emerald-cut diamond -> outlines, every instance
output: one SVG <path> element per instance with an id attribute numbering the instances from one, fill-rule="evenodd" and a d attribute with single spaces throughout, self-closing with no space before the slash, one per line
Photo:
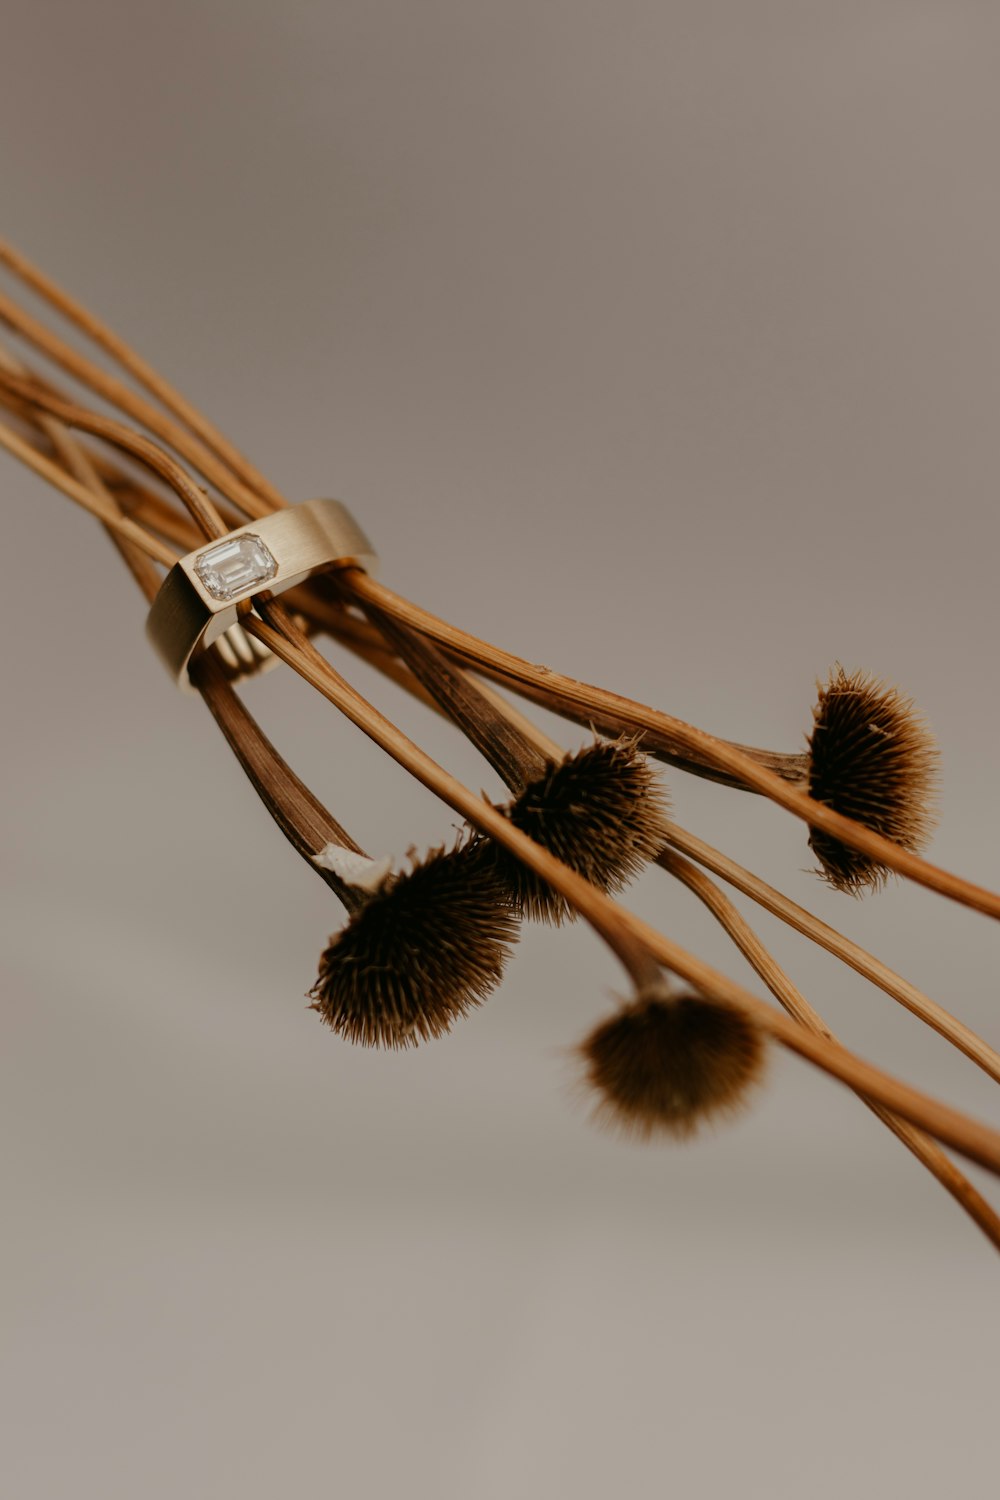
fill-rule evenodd
<path id="1" fill-rule="evenodd" d="M 194 569 L 207 591 L 217 600 L 231 600 L 243 597 L 255 586 L 273 578 L 277 571 L 277 563 L 268 548 L 256 534 L 245 533 L 221 542 L 200 553 L 194 561 Z"/>

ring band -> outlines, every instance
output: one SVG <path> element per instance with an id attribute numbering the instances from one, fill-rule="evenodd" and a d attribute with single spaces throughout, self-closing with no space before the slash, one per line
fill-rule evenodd
<path id="1" fill-rule="evenodd" d="M 356 566 L 370 572 L 378 561 L 370 543 L 346 507 L 332 499 L 318 499 L 280 510 L 235 529 L 183 557 L 170 569 L 154 600 L 147 619 L 147 636 L 179 686 L 190 690 L 189 666 L 196 654 L 218 641 L 228 631 L 232 646 L 229 653 L 238 675 L 252 675 L 273 662 L 272 655 L 237 625 L 237 604 L 259 592 L 280 594 L 317 573 L 338 566 Z"/>

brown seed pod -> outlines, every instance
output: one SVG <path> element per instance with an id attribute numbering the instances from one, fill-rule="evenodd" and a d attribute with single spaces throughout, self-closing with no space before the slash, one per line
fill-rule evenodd
<path id="1" fill-rule="evenodd" d="M 704 1121 L 743 1107 L 750 1087 L 761 1078 L 765 1060 L 765 1042 L 758 1028 L 736 1008 L 689 992 L 672 997 L 640 995 L 594 1029 L 576 1050 L 585 1065 L 584 1081 L 596 1095 L 595 1117 L 599 1122 L 643 1138 L 664 1134 L 682 1138 L 692 1135 Z"/>
<path id="2" fill-rule="evenodd" d="M 529 784 L 516 800 L 502 809 L 512 824 L 604 892 L 621 890 L 665 844 L 663 822 L 668 810 L 667 797 L 657 771 L 633 740 L 599 741 L 548 765 L 543 775 Z M 499 845 L 493 844 L 495 869 L 526 917 L 558 924 L 571 914 L 568 904 L 550 885 Z"/>
<path id="3" fill-rule="evenodd" d="M 433 851 L 407 871 L 390 878 L 352 915 L 343 929 L 333 935 L 321 958 L 318 978 L 310 993 L 323 1020 L 347 1040 L 369 1046 L 401 1049 L 447 1033 L 454 1021 L 483 1000 L 501 979 L 504 962 L 518 932 L 508 893 L 498 883 L 478 840 L 451 849 Z"/>
<path id="4" fill-rule="evenodd" d="M 927 842 L 934 821 L 933 807 L 938 755 L 931 734 L 910 701 L 893 688 L 860 671 L 848 675 L 838 663 L 820 690 L 809 741 L 809 795 L 913 852 L 919 852 Z M 833 888 L 855 894 L 884 885 L 889 873 L 886 867 L 818 829 L 810 829 L 809 845 L 821 863 L 819 873 Z"/>

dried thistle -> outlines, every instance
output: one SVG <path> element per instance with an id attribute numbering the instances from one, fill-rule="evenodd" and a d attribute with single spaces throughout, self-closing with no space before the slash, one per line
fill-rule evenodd
<path id="1" fill-rule="evenodd" d="M 500 810 L 515 826 L 599 889 L 608 893 L 621 890 L 664 845 L 668 799 L 657 772 L 633 738 L 614 742 L 598 741 L 558 761 L 548 761 L 542 775 L 531 781 L 515 800 Z M 496 871 L 528 918 L 559 924 L 572 914 L 567 901 L 550 885 L 501 846 L 493 844 Z"/>
<path id="2" fill-rule="evenodd" d="M 321 959 L 319 975 L 310 993 L 321 1019 L 349 1041 L 375 1047 L 404 1048 L 445 1034 L 457 1019 L 483 1000 L 500 980 L 506 956 L 517 935 L 517 922 L 476 840 L 448 850 L 433 851 L 406 871 L 390 877 L 354 911 L 344 929 L 333 935 Z"/>
<path id="3" fill-rule="evenodd" d="M 606 893 L 620 891 L 663 846 L 668 801 L 657 771 L 639 748 L 639 735 L 621 736 L 615 741 L 598 741 L 576 753 L 563 754 L 558 746 L 528 733 L 503 704 L 453 665 L 435 644 L 369 604 L 365 611 L 413 672 L 422 687 L 484 755 L 515 794 L 515 799 L 500 810 L 512 823 L 569 868 Z M 568 901 L 500 844 L 490 843 L 497 878 L 509 889 L 523 916 L 558 924 L 573 914 Z"/>
<path id="4" fill-rule="evenodd" d="M 812 797 L 915 854 L 925 846 L 934 822 L 932 807 L 938 755 L 929 731 L 910 701 L 893 688 L 862 672 L 846 673 L 838 663 L 820 690 L 809 741 L 809 792 Z M 886 866 L 813 826 L 808 842 L 819 860 L 823 878 L 835 889 L 855 894 L 882 886 L 890 874 Z"/>
<path id="5" fill-rule="evenodd" d="M 371 860 L 282 759 L 226 679 L 223 669 L 209 650 L 195 664 L 195 679 L 206 703 L 268 810 L 297 851 L 331 888 L 348 912 L 347 926 L 329 940 L 313 990 L 314 1008 L 333 1029 L 367 1045 L 406 1046 L 447 1031 L 457 1016 L 484 998 L 499 980 L 509 945 L 517 938 L 517 924 L 502 891 L 483 859 L 481 846 L 467 843 L 448 852 L 436 850 L 406 873 L 389 874 L 389 860 Z"/>
<path id="6" fill-rule="evenodd" d="M 707 1120 L 736 1111 L 746 1103 L 750 1088 L 762 1078 L 766 1054 L 762 1034 L 748 1017 L 732 1006 L 688 992 L 675 996 L 641 994 L 591 1031 L 576 1051 L 585 1065 L 585 1082 L 597 1096 L 595 1115 L 598 1121 L 644 1139 L 655 1135 L 690 1136 Z"/>
<path id="7" fill-rule="evenodd" d="M 853 1087 L 917 1154 L 1000 1248 L 1000 1222 L 946 1158 L 899 1129 L 904 1121 L 1000 1174 L 1000 1134 L 882 1072 L 838 1044 L 750 933 L 730 932 L 795 1019 L 790 1020 L 604 895 L 628 876 L 628 859 L 602 877 L 599 854 L 622 835 L 611 817 L 578 858 L 551 833 L 557 805 L 549 780 L 568 768 L 571 783 L 587 751 L 566 761 L 518 716 L 492 715 L 474 700 L 469 668 L 603 733 L 642 735 L 645 749 L 686 770 L 763 794 L 808 824 L 813 845 L 827 838 L 857 861 L 839 881 L 849 889 L 880 881 L 889 868 L 980 911 L 1000 918 L 1000 896 L 915 856 L 927 830 L 934 751 L 909 706 L 889 689 L 843 672 L 822 691 L 809 759 L 725 742 L 673 716 L 526 661 L 437 618 L 353 568 L 344 569 L 334 586 L 344 600 L 389 624 L 387 635 L 416 642 L 398 654 L 504 775 L 517 800 L 504 812 L 475 797 L 354 690 L 264 593 L 240 602 L 240 624 L 254 643 L 282 659 L 483 836 L 380 883 L 382 868 L 367 859 L 256 731 L 240 724 L 218 691 L 210 704 L 272 816 L 349 908 L 350 920 L 325 953 L 314 1006 L 341 1033 L 374 1044 L 401 1047 L 444 1030 L 497 980 L 516 916 L 498 884 L 494 845 L 592 925 L 629 973 L 636 997 L 580 1047 L 602 1116 L 641 1134 L 687 1135 L 703 1119 L 737 1106 L 760 1071 L 766 1035 Z M 156 588 L 156 566 L 174 562 L 173 543 L 184 546 L 282 506 L 283 498 L 219 433 L 116 337 L 9 249 L 0 245 L 0 260 L 137 379 L 171 416 L 109 376 L 3 297 L 0 315 L 30 345 L 165 444 L 215 488 L 205 492 L 165 449 L 71 400 L 26 367 L 6 364 L 0 394 L 18 426 L 0 425 L 0 442 L 109 527 L 147 596 Z M 149 490 L 64 431 L 72 426 L 140 460 L 172 493 Z M 523 832 L 512 812 L 537 783 L 544 795 L 529 812 L 547 828 Z M 838 719 L 845 690 L 879 699 L 880 711 Z M 665 991 L 661 965 L 696 989 L 677 998 Z M 662 808 L 656 836 L 632 845 L 637 863 L 656 853 L 662 832 Z M 959 1029 L 923 1005 L 924 1017 L 961 1046 Z M 841 751 L 834 756 L 820 721 L 839 730 Z M 811 797 L 803 788 L 823 765 L 827 779 Z M 326 866 L 316 855 L 330 838 L 338 848 Z M 370 889 L 359 889 L 354 851 Z M 867 765 L 861 802 L 856 772 Z M 983 1045 L 964 1047 L 983 1064 Z M 202 695 L 214 697 L 203 673 Z"/>

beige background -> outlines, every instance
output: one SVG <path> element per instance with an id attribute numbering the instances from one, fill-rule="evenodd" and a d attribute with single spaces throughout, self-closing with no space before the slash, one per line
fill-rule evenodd
<path id="1" fill-rule="evenodd" d="M 890 676 L 926 709 L 945 752 L 939 862 L 998 883 L 996 628 L 1000 23 L 991 4 L 710 0 L 663 3 L 138 3 L 36 4 L 8 5 L 0 77 L 3 231 L 124 333 L 239 440 L 292 498 L 332 492 L 354 505 L 382 551 L 386 580 L 491 639 L 744 740 L 796 749 L 807 726 L 814 679 L 836 659 Z M 684 1149 L 638 1149 L 595 1133 L 574 1094 L 566 1050 L 607 1006 L 616 968 L 586 931 L 526 933 L 501 993 L 445 1041 L 402 1058 L 352 1051 L 320 1028 L 301 1000 L 337 912 L 258 807 L 204 711 L 174 694 L 144 644 L 139 596 L 93 523 L 5 459 L 3 911 L 4 1486 L 18 1500 L 276 1497 L 722 1496 L 987 1495 L 996 1466 L 998 1265 L 985 1240 L 848 1094 L 786 1057 L 746 1119 Z M 854 904 L 813 881 L 798 824 L 745 798 L 671 777 L 677 814 L 883 955 L 999 1043 L 996 928 L 911 886 Z M 449 838 L 453 818 L 307 695 L 275 674 L 252 699 L 289 758 L 374 852 Z M 984 1118 L 1000 1119 L 988 1081 L 888 1001 L 764 919 L 793 976 L 854 1046 Z M 634 889 L 635 907 L 741 979 L 746 971 L 690 898 L 652 875 Z M 361 673 L 362 683 L 474 786 L 497 786 L 462 743 Z"/>

